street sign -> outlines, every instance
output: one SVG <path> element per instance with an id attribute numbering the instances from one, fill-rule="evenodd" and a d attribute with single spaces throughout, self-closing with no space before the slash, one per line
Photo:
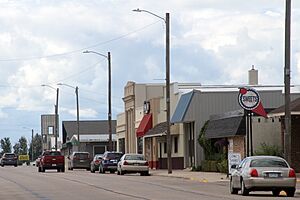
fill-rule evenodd
<path id="1" fill-rule="evenodd" d="M 228 152 L 228 168 L 229 174 L 231 174 L 233 170 L 232 168 L 231 170 L 231 166 L 234 165 L 238 165 L 241 161 L 241 155 L 240 153 L 236 153 Z"/>
<path id="2" fill-rule="evenodd" d="M 17 158 L 21 161 L 28 161 L 29 159 L 29 155 L 19 155 L 18 157 L 20 158 Z"/>

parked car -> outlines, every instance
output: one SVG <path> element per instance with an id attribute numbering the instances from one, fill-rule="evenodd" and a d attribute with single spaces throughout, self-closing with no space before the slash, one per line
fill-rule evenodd
<path id="1" fill-rule="evenodd" d="M 99 173 L 105 173 L 106 171 L 110 171 L 110 173 L 115 173 L 117 170 L 117 165 L 119 161 L 123 154 L 124 153 L 116 152 L 107 152 L 109 151 L 105 152 L 103 156 L 103 160 L 100 162 L 99 169 Z"/>
<path id="2" fill-rule="evenodd" d="M 89 152 L 74 152 L 70 155 L 72 156 L 68 156 L 68 168 L 69 170 L 78 169 L 86 169 L 87 171 L 90 170 L 90 163 L 91 161 Z"/>
<path id="3" fill-rule="evenodd" d="M 6 165 L 12 165 L 16 167 L 18 166 L 18 156 L 16 154 L 12 153 L 4 153 L 2 157 L 1 158 L 0 164 L 3 168 Z"/>
<path id="4" fill-rule="evenodd" d="M 142 154 L 124 154 L 118 163 L 117 172 L 118 175 L 123 175 L 126 173 L 140 173 L 141 176 L 145 176 L 149 175 L 149 167 L 148 162 Z"/>
<path id="5" fill-rule="evenodd" d="M 90 169 L 91 173 L 95 173 L 95 171 L 99 171 L 99 167 L 100 163 L 102 160 L 103 154 L 96 154 L 90 164 Z"/>
<path id="6" fill-rule="evenodd" d="M 230 177 L 230 190 L 231 194 L 237 194 L 240 189 L 242 195 L 248 195 L 252 191 L 272 191 L 274 196 L 278 196 L 283 189 L 285 191 L 288 197 L 293 197 L 295 192 L 296 186 L 296 173 L 283 158 L 278 157 L 274 156 L 251 156 L 253 157 L 248 157 L 242 160 L 238 166 L 232 166 L 234 169 Z"/>
<path id="7" fill-rule="evenodd" d="M 38 172 L 45 172 L 45 170 L 52 169 L 56 169 L 58 173 L 59 172 L 65 172 L 65 159 L 63 155 L 62 155 L 60 151 L 54 151 L 48 150 L 50 151 L 44 151 L 39 161 L 38 168 Z"/>

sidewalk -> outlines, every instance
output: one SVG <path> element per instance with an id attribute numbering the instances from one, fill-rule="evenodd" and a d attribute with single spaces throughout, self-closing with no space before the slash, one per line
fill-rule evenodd
<path id="1" fill-rule="evenodd" d="M 178 170 L 172 170 L 172 174 L 168 174 L 168 172 L 169 171 L 160 169 L 161 170 L 150 170 L 150 174 L 156 176 L 172 177 L 177 178 L 182 178 L 200 182 L 210 182 L 227 181 L 229 180 L 226 174 L 220 173 L 211 172 L 191 171 L 190 169 Z"/>
<path id="2" fill-rule="evenodd" d="M 150 170 L 150 174 L 156 176 L 172 177 L 177 178 L 182 178 L 191 180 L 195 181 L 204 182 L 214 182 L 225 181 L 229 181 L 229 177 L 227 177 L 227 175 L 223 173 L 210 172 L 192 171 L 190 169 L 176 170 L 172 170 L 172 174 L 168 174 L 168 171 L 163 169 L 158 169 L 160 170 Z M 299 184 L 300 186 L 300 173 L 298 174 L 297 175 L 297 185 Z"/>

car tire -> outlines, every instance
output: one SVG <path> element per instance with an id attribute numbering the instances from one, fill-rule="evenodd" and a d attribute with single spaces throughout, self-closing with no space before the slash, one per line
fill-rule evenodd
<path id="1" fill-rule="evenodd" d="M 120 175 L 124 175 L 126 173 L 120 169 Z"/>
<path id="2" fill-rule="evenodd" d="M 294 197 L 295 192 L 295 188 L 289 188 L 285 190 L 285 191 L 287 195 L 287 197 Z"/>
<path id="3" fill-rule="evenodd" d="M 65 172 L 65 167 L 62 167 L 60 171 L 63 172 Z"/>
<path id="4" fill-rule="evenodd" d="M 233 187 L 232 178 L 230 181 L 230 193 L 233 194 L 238 194 L 238 189 Z"/>
<path id="5" fill-rule="evenodd" d="M 120 173 L 118 169 L 117 171 L 117 175 L 120 175 Z"/>
<path id="6" fill-rule="evenodd" d="M 17 167 L 17 165 L 14 165 L 14 167 Z"/>
<path id="7" fill-rule="evenodd" d="M 282 190 L 276 189 L 272 190 L 272 192 L 273 196 L 278 197 L 281 191 Z"/>
<path id="8" fill-rule="evenodd" d="M 74 168 L 70 167 L 70 171 L 73 171 L 73 169 Z"/>
<path id="9" fill-rule="evenodd" d="M 249 191 L 245 186 L 243 179 L 241 182 L 241 193 L 244 197 L 245 196 L 249 195 Z"/>
<path id="10" fill-rule="evenodd" d="M 114 170 L 110 170 L 111 175 L 112 174 L 116 172 Z"/>
<path id="11" fill-rule="evenodd" d="M 38 168 L 38 172 L 41 172 L 41 167 L 39 166 Z"/>
<path id="12" fill-rule="evenodd" d="M 91 173 L 95 173 L 95 171 L 92 167 L 90 170 Z"/>

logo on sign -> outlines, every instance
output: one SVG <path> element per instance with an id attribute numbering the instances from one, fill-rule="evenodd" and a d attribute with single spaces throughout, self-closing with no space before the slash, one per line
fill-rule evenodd
<path id="1" fill-rule="evenodd" d="M 257 91 L 251 88 L 245 89 L 247 88 L 240 88 L 240 90 L 238 98 L 239 103 L 241 107 L 247 110 L 255 110 L 253 109 L 257 108 L 260 103 L 260 97 Z"/>

